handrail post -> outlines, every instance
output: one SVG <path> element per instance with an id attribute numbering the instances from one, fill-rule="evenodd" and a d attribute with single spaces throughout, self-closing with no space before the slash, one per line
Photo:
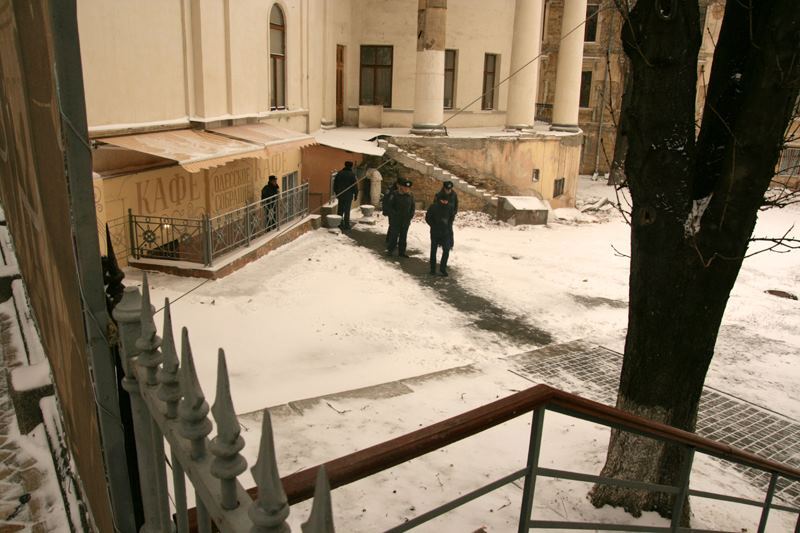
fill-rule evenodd
<path id="1" fill-rule="evenodd" d="M 245 232 L 246 246 L 250 246 L 251 242 L 251 223 L 250 216 L 251 204 L 246 204 L 245 209 Z"/>
<path id="2" fill-rule="evenodd" d="M 136 234 L 134 224 L 134 216 L 131 209 L 129 207 L 128 212 L 128 221 L 129 235 L 131 254 L 134 258 L 139 259 L 138 250 L 138 242 L 136 242 L 135 236 Z"/>
<path id="3" fill-rule="evenodd" d="M 764 532 L 767 524 L 769 512 L 776 487 L 779 474 L 774 471 L 771 477 L 760 520 L 757 532 L 762 533 Z M 798 518 L 799 522 L 800 518 Z"/>
<path id="4" fill-rule="evenodd" d="M 687 447 L 684 460 L 681 468 L 679 482 L 679 491 L 675 496 L 670 527 L 671 533 L 677 533 L 679 530 L 684 504 L 688 496 L 689 486 L 692 467 L 695 450 L 693 447 Z"/>
<path id="5" fill-rule="evenodd" d="M 201 223 L 203 227 L 204 245 L 204 263 L 207 267 L 212 265 L 213 258 L 211 226 L 210 218 L 208 214 L 204 214 Z"/>
<path id="6" fill-rule="evenodd" d="M 540 453 L 544 414 L 546 409 L 543 405 L 534 410 L 533 414 L 528 456 L 527 470 L 524 484 L 518 532 L 521 533 L 530 531 L 530 524 L 535 488 L 536 477 L 538 468 L 538 462 Z"/>

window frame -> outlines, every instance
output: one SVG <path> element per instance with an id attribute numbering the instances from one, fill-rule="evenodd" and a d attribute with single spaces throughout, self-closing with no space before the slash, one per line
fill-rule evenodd
<path id="1" fill-rule="evenodd" d="M 365 45 L 361 44 L 359 48 L 359 105 L 381 105 L 376 97 L 378 92 L 377 78 L 378 80 L 377 72 L 380 70 L 388 70 L 388 94 L 383 104 L 383 108 L 391 108 L 393 96 L 393 69 L 394 49 L 394 45 Z M 381 65 L 376 62 L 371 64 L 364 64 L 363 58 L 365 49 L 375 49 L 375 58 L 377 58 L 379 49 L 388 49 L 390 61 L 388 65 Z M 366 101 L 364 94 L 364 74 L 365 70 L 372 70 L 372 96 L 371 101 Z"/>
<path id="2" fill-rule="evenodd" d="M 554 180 L 553 198 L 561 197 L 564 193 L 565 187 L 565 177 L 560 177 Z"/>
<path id="3" fill-rule="evenodd" d="M 781 176 L 795 176 L 800 175 L 800 147 L 790 146 L 785 146 L 780 153 L 776 175 Z"/>
<path id="4" fill-rule="evenodd" d="M 593 70 L 582 70 L 581 75 L 581 82 L 579 92 L 579 108 L 586 109 L 591 109 L 591 93 L 593 74 Z M 588 73 L 588 84 L 587 82 L 587 78 Z"/>
<path id="5" fill-rule="evenodd" d="M 458 51 L 455 49 L 445 49 L 444 68 L 444 83 L 443 104 L 443 108 L 450 110 L 455 108 L 456 81 L 457 69 Z M 447 67 L 448 62 L 447 60 L 449 52 L 453 57 L 452 68 Z M 447 88 L 448 73 L 451 78 L 450 86 L 451 90 L 448 99 Z"/>
<path id="6" fill-rule="evenodd" d="M 484 66 L 483 75 L 482 94 L 481 109 L 485 111 L 495 110 L 496 106 L 496 99 L 497 93 L 495 89 L 498 70 L 499 54 L 484 53 Z M 489 60 L 491 57 L 493 60 L 492 70 L 488 71 Z M 486 83 L 491 80 L 489 84 Z"/>
<path id="7" fill-rule="evenodd" d="M 270 10 L 269 20 L 268 43 L 270 58 L 270 110 L 283 110 L 287 109 L 286 104 L 286 18 L 283 10 L 278 3 L 274 3 Z M 272 34 L 273 30 L 280 32 L 282 43 L 282 53 L 277 53 L 273 50 L 272 41 Z M 280 14 L 283 24 L 276 24 L 272 22 L 272 15 L 276 8 Z M 282 84 L 282 91 L 278 92 L 278 72 L 280 69 Z M 279 93 L 281 97 L 279 102 Z"/>
<path id="8" fill-rule="evenodd" d="M 599 2 L 594 1 L 594 2 L 591 1 L 587 3 L 584 27 L 584 43 L 593 43 L 597 42 L 597 38 L 600 6 Z M 588 37 L 591 32 L 591 38 Z"/>

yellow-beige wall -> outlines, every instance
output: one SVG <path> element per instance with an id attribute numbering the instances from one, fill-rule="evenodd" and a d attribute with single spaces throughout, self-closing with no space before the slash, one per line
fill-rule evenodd
<path id="1" fill-rule="evenodd" d="M 416 65 L 417 0 L 215 0 L 78 0 L 78 14 L 89 127 L 92 135 L 164 125 L 189 125 L 189 120 L 202 122 L 255 118 L 307 133 L 319 129 L 322 120 L 335 120 L 336 45 L 345 45 L 344 111 L 346 124 L 358 124 L 360 44 L 394 46 L 392 105 L 383 115 L 383 126 L 409 126 L 413 117 Z M 446 48 L 457 49 L 455 108 L 462 108 L 481 94 L 484 53 L 499 54 L 498 82 L 509 73 L 514 6 L 514 0 L 453 0 L 448 3 Z M 270 110 L 270 79 L 268 33 L 269 12 L 275 2 L 283 9 L 286 22 L 286 110 Z M 508 87 L 501 86 L 495 111 L 481 111 L 479 101 L 448 124 L 459 127 L 503 125 Z"/>

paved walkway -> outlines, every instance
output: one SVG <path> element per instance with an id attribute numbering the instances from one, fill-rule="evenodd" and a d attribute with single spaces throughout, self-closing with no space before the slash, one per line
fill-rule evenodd
<path id="1" fill-rule="evenodd" d="M 384 261 L 392 263 L 399 269 L 415 277 L 421 285 L 432 288 L 441 294 L 441 301 L 451 306 L 458 311 L 474 318 L 473 325 L 480 329 L 497 333 L 518 344 L 542 346 L 552 343 L 554 339 L 550 333 L 532 323 L 533 317 L 516 315 L 488 300 L 472 292 L 462 284 L 458 283 L 458 265 L 448 267 L 450 277 L 446 278 L 430 275 L 428 252 L 419 253 L 418 251 L 409 249 L 409 258 L 390 257 L 385 254 L 385 235 L 367 230 L 360 230 L 357 225 L 353 230 L 346 233 L 356 243 L 373 251 L 377 257 Z"/>
<path id="2" fill-rule="evenodd" d="M 700 401 L 696 433 L 702 436 L 796 468 L 800 468 L 800 423 L 785 416 L 718 390 L 705 386 Z M 617 390 L 622 363 L 621 353 L 583 341 L 574 341 L 548 347 L 508 358 L 517 365 L 519 374 L 536 383 L 544 383 L 611 406 L 616 403 Z M 778 481 L 776 494 L 788 502 L 800 505 L 800 482 L 789 483 L 784 478 Z M 761 471 L 720 460 L 744 473 L 757 486 L 765 490 L 769 483 L 769 476 Z M 570 383 L 581 383 L 581 390 L 570 390 Z"/>

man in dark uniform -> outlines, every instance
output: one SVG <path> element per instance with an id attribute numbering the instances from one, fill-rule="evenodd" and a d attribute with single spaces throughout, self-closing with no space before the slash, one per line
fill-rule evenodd
<path id="1" fill-rule="evenodd" d="M 431 247 L 430 252 L 430 274 L 436 274 L 436 260 L 438 247 L 442 247 L 442 255 L 439 267 L 439 271 L 442 276 L 447 276 L 447 266 L 451 244 L 451 233 L 452 229 L 451 222 L 452 209 L 449 205 L 449 201 L 446 195 L 439 195 L 437 194 L 432 204 L 428 209 L 426 213 L 426 221 L 430 228 Z"/>
<path id="2" fill-rule="evenodd" d="M 458 196 L 454 190 L 452 181 L 449 180 L 444 182 L 441 190 L 437 192 L 435 198 L 443 197 L 447 198 L 449 207 L 451 211 L 449 222 L 449 237 L 450 249 L 452 249 L 454 245 L 454 239 L 453 224 L 455 216 L 458 211 Z"/>
<path id="3" fill-rule="evenodd" d="M 342 217 L 341 226 L 342 230 L 350 230 L 350 214 L 352 202 L 357 198 L 357 182 L 355 174 L 352 169 L 353 165 L 353 161 L 346 161 L 343 169 L 338 172 L 334 178 L 334 192 L 338 200 L 338 214 Z"/>
<path id="4" fill-rule="evenodd" d="M 268 183 L 261 189 L 261 202 L 264 209 L 266 230 L 269 231 L 277 227 L 277 196 L 279 193 L 279 187 L 277 183 L 277 177 L 271 174 L 268 179 Z"/>
<path id="5" fill-rule="evenodd" d="M 389 202 L 389 217 L 390 223 L 387 238 L 387 254 L 391 256 L 397 247 L 399 257 L 410 257 L 406 254 L 407 238 L 408 230 L 415 211 L 415 202 L 414 197 L 410 190 L 412 183 L 410 180 L 400 180 L 398 183 L 398 189 Z"/>

